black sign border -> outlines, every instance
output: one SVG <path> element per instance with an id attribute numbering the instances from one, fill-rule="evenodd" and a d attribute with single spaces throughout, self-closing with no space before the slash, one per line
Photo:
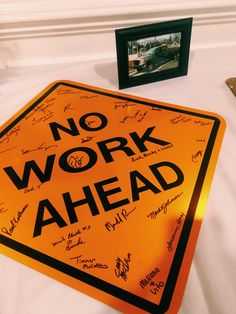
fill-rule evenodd
<path id="1" fill-rule="evenodd" d="M 90 87 L 81 86 L 61 81 L 58 81 L 52 86 L 28 108 L 22 113 L 0 133 L 0 138 L 18 123 L 33 109 L 55 90 L 59 85 L 75 88 L 109 97 L 116 98 L 120 100 L 131 101 L 135 103 L 154 107 L 162 109 L 174 111 L 178 113 L 189 114 L 193 116 L 209 119 L 214 122 L 213 126 L 199 172 L 189 206 L 174 257 L 159 305 L 151 302 L 105 281 L 80 270 L 23 244 L 5 236 L 0 234 L 0 243 L 22 254 L 59 271 L 69 276 L 79 280 L 115 297 L 131 304 L 141 309 L 150 313 L 161 314 L 166 312 L 169 308 L 182 263 L 190 234 L 197 206 L 210 160 L 214 145 L 220 125 L 220 120 L 216 117 L 205 114 L 201 114 L 184 109 L 168 107 L 164 105 L 154 104 L 150 101 L 132 99 L 132 96 L 128 96 L 112 94 L 107 91 L 95 90 Z"/>

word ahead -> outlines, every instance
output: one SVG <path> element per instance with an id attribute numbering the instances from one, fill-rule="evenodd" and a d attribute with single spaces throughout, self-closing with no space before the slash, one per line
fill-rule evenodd
<path id="1" fill-rule="evenodd" d="M 140 194 L 146 191 L 150 191 L 155 194 L 162 192 L 156 185 L 158 183 L 164 191 L 179 186 L 184 180 L 184 176 L 181 170 L 174 164 L 170 162 L 161 162 L 148 167 L 149 168 L 157 181 L 153 183 L 137 170 L 131 171 L 129 174 L 130 186 L 132 194 L 132 202 L 137 202 L 140 198 Z M 70 193 L 68 192 L 62 194 L 70 224 L 78 222 L 78 218 L 75 209 L 83 205 L 88 205 L 92 215 L 94 216 L 100 214 L 96 201 L 96 197 L 94 197 L 90 186 L 86 186 L 82 187 L 84 198 L 77 200 L 72 200 Z M 67 226 L 66 222 L 48 199 L 44 199 L 39 202 L 38 210 L 33 237 L 41 235 L 42 227 L 54 223 L 60 228 Z M 119 185 L 108 189 L 109 184 L 118 183 L 118 177 L 113 177 L 106 180 L 101 181 L 94 184 L 99 199 L 103 206 L 104 211 L 108 211 L 129 204 L 131 199 L 127 198 L 120 199 L 115 202 L 110 203 L 109 197 L 121 192 L 121 188 Z M 167 182 L 158 169 L 168 167 L 176 175 L 176 179 L 171 182 Z M 51 217 L 47 219 L 43 220 L 46 208 Z"/>

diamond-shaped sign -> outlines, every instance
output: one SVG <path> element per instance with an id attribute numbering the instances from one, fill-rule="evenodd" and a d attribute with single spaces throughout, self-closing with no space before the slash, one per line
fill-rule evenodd
<path id="1" fill-rule="evenodd" d="M 179 307 L 188 275 L 195 246 L 225 126 L 223 119 L 215 114 L 130 96 L 72 82 L 54 82 L 1 128 L 0 141 L 0 249 L 2 253 L 114 307 L 125 313 L 175 313 Z"/>

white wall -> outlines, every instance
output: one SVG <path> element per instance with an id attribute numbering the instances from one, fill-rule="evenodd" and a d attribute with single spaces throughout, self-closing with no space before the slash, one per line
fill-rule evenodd
<path id="1" fill-rule="evenodd" d="M 236 0 L 164 0 L 85 0 L 39 0 L 35 1 L 29 0 L 1 0 L 0 5 L 0 68 L 19 66 L 68 62 L 107 58 L 116 58 L 114 29 L 155 22 L 171 20 L 190 16 L 194 17 L 191 49 L 198 49 L 236 44 Z"/>

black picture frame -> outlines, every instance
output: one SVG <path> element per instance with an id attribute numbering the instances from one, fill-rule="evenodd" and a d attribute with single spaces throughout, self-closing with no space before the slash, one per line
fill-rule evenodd
<path id="1" fill-rule="evenodd" d="M 192 17 L 181 19 L 145 25 L 115 30 L 116 42 L 119 89 L 145 84 L 153 82 L 177 77 L 187 75 L 188 71 L 188 66 L 190 46 L 192 26 Z"/>

